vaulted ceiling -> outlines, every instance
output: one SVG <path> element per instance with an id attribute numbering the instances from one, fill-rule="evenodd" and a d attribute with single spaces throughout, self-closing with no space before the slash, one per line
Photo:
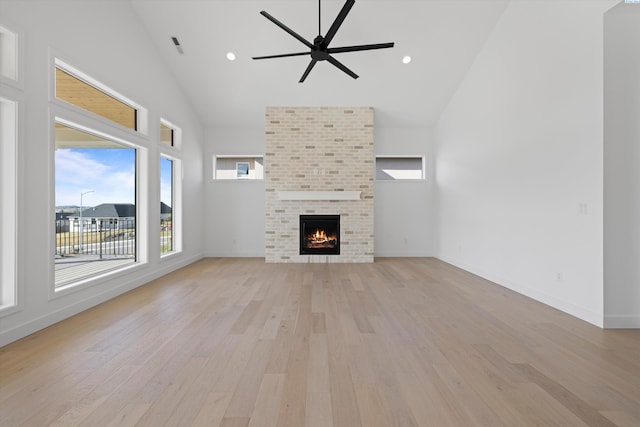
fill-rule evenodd
<path id="1" fill-rule="evenodd" d="M 504 10 L 509 0 L 357 0 L 332 42 L 331 47 L 376 43 L 395 42 L 395 48 L 336 54 L 336 58 L 360 76 L 356 81 L 325 61 L 318 63 L 304 83 L 297 83 L 309 62 L 309 56 L 253 61 L 252 56 L 306 51 L 307 47 L 259 14 L 263 9 L 311 42 L 318 33 L 318 1 L 311 0 L 130 0 L 133 8 L 171 71 L 197 111 L 204 125 L 210 127 L 263 126 L 265 106 L 294 106 L 374 106 L 377 125 L 392 127 L 425 127 L 435 123 Z M 322 34 L 326 32 L 344 4 L 344 0 L 322 0 Z M 177 37 L 184 53 L 180 55 L 171 38 Z M 226 57 L 227 52 L 234 52 L 237 59 L 230 62 Z M 405 66 L 401 59 L 408 54 L 413 61 Z"/>

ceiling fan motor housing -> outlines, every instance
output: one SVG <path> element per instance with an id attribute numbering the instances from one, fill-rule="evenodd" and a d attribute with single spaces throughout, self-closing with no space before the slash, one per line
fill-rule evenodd
<path id="1" fill-rule="evenodd" d="M 327 51 L 328 46 L 324 42 L 324 38 L 320 35 L 314 39 L 314 45 L 311 51 L 311 57 L 318 61 L 328 60 L 329 54 Z"/>

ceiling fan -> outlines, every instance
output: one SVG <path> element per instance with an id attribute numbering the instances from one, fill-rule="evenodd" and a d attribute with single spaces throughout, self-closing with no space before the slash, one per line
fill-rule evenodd
<path id="1" fill-rule="evenodd" d="M 311 60 L 298 83 L 303 83 L 317 62 L 326 60 L 327 61 L 353 78 L 357 79 L 358 75 L 334 58 L 331 54 L 377 49 L 390 48 L 394 46 L 394 42 L 388 43 L 372 44 L 330 48 L 329 45 L 351 9 L 355 3 L 355 0 L 347 0 L 328 31 L 323 37 L 321 34 L 321 0 L 318 0 L 318 36 L 311 43 L 265 11 L 259 13 L 264 16 L 272 22 L 308 47 L 311 50 L 304 52 L 273 55 L 253 57 L 254 60 L 310 55 Z"/>

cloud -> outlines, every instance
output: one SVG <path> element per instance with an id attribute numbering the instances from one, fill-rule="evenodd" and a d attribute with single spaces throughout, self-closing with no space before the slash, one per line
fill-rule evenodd
<path id="1" fill-rule="evenodd" d="M 84 153 L 75 151 L 71 149 L 58 149 L 55 153 L 55 158 L 56 184 L 60 184 L 67 183 L 72 184 L 87 181 L 92 181 L 98 176 L 102 176 L 106 174 L 110 166 L 103 164 Z"/>
<path id="2" fill-rule="evenodd" d="M 80 193 L 94 189 L 94 192 L 83 196 L 83 206 L 93 206 L 103 203 L 135 203 L 135 173 L 134 156 L 121 156 L 121 150 L 99 149 L 90 150 L 58 149 L 55 155 L 56 195 L 56 206 L 73 205 L 80 205 Z"/>

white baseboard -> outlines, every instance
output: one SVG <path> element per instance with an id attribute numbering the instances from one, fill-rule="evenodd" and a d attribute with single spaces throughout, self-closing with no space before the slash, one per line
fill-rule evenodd
<path id="1" fill-rule="evenodd" d="M 640 315 L 605 315 L 604 320 L 604 328 L 611 329 L 640 329 Z"/>
<path id="2" fill-rule="evenodd" d="M 391 251 L 374 251 L 374 257 L 387 258 L 385 257 L 392 258 L 430 258 L 434 256 L 432 253 L 424 252 L 413 252 Z"/>
<path id="3" fill-rule="evenodd" d="M 209 252 L 205 252 L 203 256 L 206 258 L 265 258 L 265 252 L 244 252 L 240 253 L 230 252 L 219 252 L 211 251 Z"/>
<path id="4" fill-rule="evenodd" d="M 61 309 L 30 320 L 10 329 L 0 332 L 0 347 L 8 344 L 61 321 L 136 288 L 176 270 L 199 260 L 203 256 L 197 255 L 186 258 L 176 258 L 175 262 L 162 264 L 157 268 L 145 275 L 139 276 L 134 279 L 109 288 L 100 293 L 78 302 L 67 306 Z"/>
<path id="5" fill-rule="evenodd" d="M 265 252 L 224 252 L 210 251 L 204 253 L 204 257 L 211 258 L 265 258 Z M 425 252 L 408 252 L 392 251 L 386 252 L 375 252 L 373 257 L 405 258 L 403 257 L 427 258 L 435 256 L 431 253 Z"/>
<path id="6" fill-rule="evenodd" d="M 509 281 L 505 279 L 459 261 L 454 258 L 438 256 L 437 258 L 441 260 L 499 285 L 533 299 L 598 327 L 603 328 L 603 315 L 582 307 L 528 287 L 524 286 L 519 283 Z"/>

